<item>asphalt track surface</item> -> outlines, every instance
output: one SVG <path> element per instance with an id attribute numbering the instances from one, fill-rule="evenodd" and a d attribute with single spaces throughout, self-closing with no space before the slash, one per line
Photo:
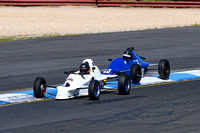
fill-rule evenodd
<path id="1" fill-rule="evenodd" d="M 0 132 L 53 132 L 78 132 L 82 133 L 87 132 L 131 132 L 153 132 L 200 132 L 200 79 L 191 81 L 143 87 L 132 89 L 130 95 L 118 95 L 118 91 L 103 93 L 99 101 L 90 101 L 87 97 L 61 101 L 50 100 L 39 102 L 25 103 L 14 105 L 0 107 Z M 84 58 L 92 58 L 98 67 L 104 68 L 109 64 L 106 60 L 110 58 L 120 57 L 127 47 L 134 46 L 138 54 L 146 57 L 148 62 L 157 63 L 161 58 L 166 58 L 170 61 L 172 70 L 191 69 L 197 69 L 200 65 L 200 27 L 186 27 L 182 28 L 176 28 L 156 30 L 150 30 L 130 32 L 112 33 L 99 34 L 75 36 L 47 38 L 0 43 L 0 56 L 1 60 L 0 65 L 0 92 L 12 91 L 31 87 L 36 76 L 44 76 L 49 84 L 58 84 L 64 82 L 65 78 L 63 71 L 77 69 Z"/>

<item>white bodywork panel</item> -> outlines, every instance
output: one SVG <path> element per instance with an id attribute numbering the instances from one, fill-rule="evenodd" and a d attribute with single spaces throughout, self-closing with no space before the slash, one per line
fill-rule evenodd
<path id="1" fill-rule="evenodd" d="M 88 94 L 88 87 L 92 79 L 96 80 L 101 81 L 105 80 L 109 78 L 114 78 L 118 76 L 119 75 L 102 75 L 99 69 L 94 63 L 91 59 L 85 59 L 83 62 L 83 63 L 88 62 L 90 69 L 89 74 L 80 75 L 79 71 L 78 71 L 73 74 L 71 74 L 67 77 L 65 82 L 62 86 L 58 86 L 57 88 L 57 92 L 56 99 L 67 99 L 82 96 L 87 96 Z"/>

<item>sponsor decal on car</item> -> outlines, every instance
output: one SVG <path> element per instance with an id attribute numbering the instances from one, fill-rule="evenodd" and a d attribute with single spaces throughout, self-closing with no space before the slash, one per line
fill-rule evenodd
<path id="1" fill-rule="evenodd" d="M 66 78 L 68 79 L 65 81 L 69 81 L 73 82 L 73 79 L 71 78 Z"/>
<path id="2" fill-rule="evenodd" d="M 107 69 L 102 72 L 104 73 L 110 73 L 111 71 L 111 69 Z"/>

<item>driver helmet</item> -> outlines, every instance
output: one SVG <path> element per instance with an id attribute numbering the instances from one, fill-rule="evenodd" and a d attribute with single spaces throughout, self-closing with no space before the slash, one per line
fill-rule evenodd
<path id="1" fill-rule="evenodd" d="M 124 58 L 122 59 L 128 60 L 132 60 L 133 58 L 132 54 L 132 50 L 131 49 L 127 49 L 124 53 L 122 57 Z"/>
<path id="2" fill-rule="evenodd" d="M 79 68 L 80 72 L 83 73 L 88 73 L 89 71 L 89 66 L 88 62 L 84 62 L 86 63 L 82 63 Z"/>

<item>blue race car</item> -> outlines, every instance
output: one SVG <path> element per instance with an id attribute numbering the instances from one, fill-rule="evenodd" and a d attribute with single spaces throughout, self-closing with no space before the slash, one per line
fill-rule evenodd
<path id="1" fill-rule="evenodd" d="M 102 71 L 102 75 L 103 74 L 107 75 L 108 73 L 110 75 L 115 74 L 119 75 L 124 74 L 128 76 L 132 81 L 134 83 L 139 83 L 141 79 L 148 70 L 151 70 L 147 68 L 151 66 L 157 66 L 159 67 L 155 69 L 158 70 L 158 71 L 160 78 L 165 80 L 168 79 L 168 78 L 170 74 L 170 65 L 168 60 L 166 59 L 161 59 L 159 63 L 160 64 L 152 64 L 144 61 L 145 59 L 144 57 L 138 56 L 135 52 L 133 47 L 129 48 L 127 48 L 122 57 L 123 58 L 115 58 L 114 60 L 110 59 L 108 60 L 113 62 L 110 63 L 110 64 L 107 68 Z"/>

